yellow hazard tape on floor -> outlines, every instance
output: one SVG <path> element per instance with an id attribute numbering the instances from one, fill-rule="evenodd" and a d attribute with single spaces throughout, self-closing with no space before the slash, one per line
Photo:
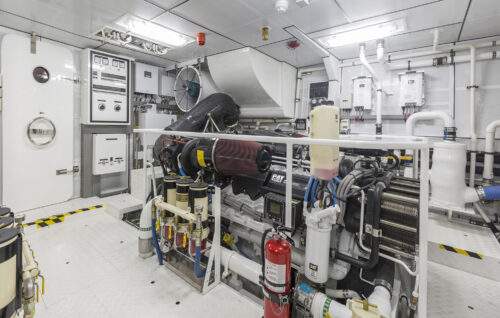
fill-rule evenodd
<path id="1" fill-rule="evenodd" d="M 439 247 L 440 249 L 455 253 L 465 256 L 466 256 L 478 259 L 483 259 L 483 255 L 479 253 L 465 250 L 442 244 L 440 244 Z"/>
<path id="2" fill-rule="evenodd" d="M 51 225 L 64 222 L 65 218 L 65 217 L 81 213 L 98 209 L 103 207 L 103 205 L 94 205 L 96 206 L 92 206 L 71 211 L 70 211 L 63 213 L 54 215 L 27 223 L 23 224 L 23 227 L 34 226 L 36 226 L 36 228 L 40 228 L 47 227 Z"/>

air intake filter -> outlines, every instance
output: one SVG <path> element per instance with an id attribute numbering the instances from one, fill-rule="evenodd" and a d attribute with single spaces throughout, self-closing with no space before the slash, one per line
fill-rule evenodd
<path id="1" fill-rule="evenodd" d="M 255 175 L 261 172 L 265 172 L 269 168 L 271 161 L 271 155 L 269 149 L 261 144 L 253 141 L 241 141 L 220 139 L 215 142 L 213 153 L 213 159 L 215 168 L 217 172 L 227 176 L 244 175 Z"/>
<path id="2" fill-rule="evenodd" d="M 196 176 L 199 170 L 203 170 L 217 173 L 224 176 L 254 176 L 269 169 L 271 162 L 271 152 L 269 148 L 259 143 L 252 141 L 243 141 L 220 139 L 216 140 L 202 139 L 194 139 L 186 144 L 183 149 L 180 160 L 187 174 L 191 176 Z"/>

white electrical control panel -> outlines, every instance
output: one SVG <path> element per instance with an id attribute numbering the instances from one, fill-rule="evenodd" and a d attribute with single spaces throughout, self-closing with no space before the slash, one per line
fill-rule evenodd
<path id="1" fill-rule="evenodd" d="M 158 75 L 158 67 L 142 63 L 135 63 L 135 80 L 134 78 L 135 86 L 135 92 L 138 93 L 158 95 L 159 78 Z"/>
<path id="2" fill-rule="evenodd" d="M 126 170 L 127 166 L 127 138 L 125 134 L 93 134 L 93 175 L 100 175 L 127 171 Z"/>
<path id="3" fill-rule="evenodd" d="M 419 72 L 412 71 L 400 74 L 399 73 L 400 87 L 399 106 L 404 107 L 410 106 L 417 107 L 421 107 L 425 104 L 424 83 L 424 72 Z"/>
<path id="4" fill-rule="evenodd" d="M 373 82 L 371 77 L 356 77 L 358 78 L 353 78 L 352 105 L 354 108 L 359 107 L 363 107 L 363 109 L 368 110 L 372 109 L 373 91 Z"/>
<path id="5" fill-rule="evenodd" d="M 339 100 L 340 100 L 340 109 L 343 109 L 348 110 L 352 108 L 351 96 L 349 95 L 345 95 L 341 96 Z"/>
<path id="6" fill-rule="evenodd" d="M 113 55 L 103 52 L 87 49 L 82 52 L 82 93 L 81 120 L 83 124 L 92 125 L 126 125 L 130 124 L 130 96 L 131 92 L 130 73 L 130 69 L 131 59 L 125 57 Z"/>

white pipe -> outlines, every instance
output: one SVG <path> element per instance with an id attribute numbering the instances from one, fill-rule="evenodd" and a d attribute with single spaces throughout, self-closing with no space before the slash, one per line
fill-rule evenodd
<path id="1" fill-rule="evenodd" d="M 380 286 L 376 286 L 373 291 L 371 295 L 369 296 L 368 301 L 371 304 L 377 305 L 377 307 L 381 316 L 389 318 L 391 315 L 392 308 L 391 307 L 391 301 L 390 303 L 391 297 L 390 292 L 384 287 Z"/>
<path id="2" fill-rule="evenodd" d="M 194 222 L 196 221 L 196 217 L 195 214 L 189 212 L 178 207 L 165 202 L 160 199 L 155 201 L 155 204 L 158 209 L 160 209 L 168 211 L 186 220 L 188 220 Z"/>
<path id="3" fill-rule="evenodd" d="M 381 127 L 382 125 L 382 92 L 383 94 L 382 89 L 381 81 L 378 81 L 377 87 L 376 104 L 376 123 L 377 127 Z M 381 130 L 380 133 L 381 135 Z"/>
<path id="4" fill-rule="evenodd" d="M 449 115 L 444 112 L 440 111 L 429 111 L 425 112 L 419 112 L 415 113 L 408 117 L 406 124 L 406 131 L 407 135 L 414 136 L 414 129 L 417 122 L 422 120 L 439 119 L 443 121 L 445 127 L 454 127 L 455 125 L 453 118 Z M 418 151 L 413 151 L 413 177 L 416 178 L 418 177 L 418 169 L 419 155 Z"/>
<path id="5" fill-rule="evenodd" d="M 470 122 L 470 132 L 471 138 L 470 149 L 471 153 L 470 160 L 469 183 L 469 187 L 474 187 L 475 183 L 476 154 L 477 142 L 477 138 L 475 124 L 475 102 L 476 82 L 475 78 L 476 68 L 476 49 L 473 45 L 470 48 L 470 86 L 470 112 L 469 116 Z"/>
<path id="6" fill-rule="evenodd" d="M 140 215 L 139 228 L 139 238 L 144 240 L 153 238 L 152 237 L 151 226 L 152 220 L 151 205 L 153 200 L 149 200 L 144 206 L 142 210 Z"/>
<path id="7" fill-rule="evenodd" d="M 300 138 L 290 137 L 281 137 L 254 135 L 244 135 L 213 133 L 203 133 L 180 131 L 166 131 L 162 129 L 134 129 L 135 133 L 146 133 L 157 135 L 161 135 L 200 138 L 211 139 L 218 138 L 228 140 L 233 140 L 252 141 L 274 143 L 280 143 L 284 144 L 289 143 L 293 145 L 318 145 L 346 147 L 360 149 L 364 148 L 377 149 L 421 149 L 428 146 L 426 138 L 395 135 L 381 135 L 374 139 L 373 135 L 343 135 L 338 139 L 318 139 L 307 137 Z"/>
<path id="8" fill-rule="evenodd" d="M 491 183 L 494 177 L 493 170 L 494 160 L 494 156 L 495 148 L 494 150 L 495 136 L 496 131 L 500 126 L 500 119 L 492 122 L 487 126 L 486 131 L 485 138 L 486 136 L 485 145 L 485 155 L 484 159 L 483 180 Z"/>
<path id="9" fill-rule="evenodd" d="M 238 275 L 243 277 L 260 286 L 260 280 L 259 278 L 262 274 L 262 270 L 261 265 L 241 255 L 236 252 L 223 247 L 221 247 L 221 264 L 226 267 L 226 270 L 232 271 Z"/>
<path id="10" fill-rule="evenodd" d="M 415 113 L 408 117 L 406 124 L 406 131 L 407 135 L 412 136 L 414 135 L 414 128 L 417 122 L 422 120 L 439 119 L 444 122 L 444 127 L 453 127 L 455 126 L 453 118 L 449 115 L 442 111 L 428 111 L 424 112 L 419 112 Z"/>
<path id="11" fill-rule="evenodd" d="M 437 47 L 439 42 L 439 29 L 434 29 L 433 32 L 433 51 L 437 51 Z"/>
<path id="12" fill-rule="evenodd" d="M 410 66 L 413 69 L 418 68 L 429 67 L 433 67 L 433 58 L 419 60 L 415 61 L 411 61 Z M 400 62 L 393 62 L 388 64 L 389 70 L 399 70 L 408 68 L 408 61 L 402 61 Z M 496 53 L 489 51 L 491 52 L 484 52 L 476 55 L 476 61 L 494 60 L 494 54 Z M 454 61 L 456 64 L 461 63 L 468 63 L 470 60 L 470 55 L 457 55 L 454 57 Z M 444 54 L 449 57 L 449 51 Z M 445 56 L 443 54 L 439 56 Z"/>
<path id="13" fill-rule="evenodd" d="M 361 299 L 360 295 L 355 291 L 354 290 L 342 289 L 334 289 L 326 288 L 325 291 L 326 295 L 332 298 L 341 299 Z"/>
<path id="14" fill-rule="evenodd" d="M 312 302 L 310 311 L 313 317 L 314 318 L 321 318 L 329 316 L 329 317 L 342 318 L 352 318 L 352 312 L 344 305 L 334 300 L 331 300 L 329 306 L 325 309 L 325 302 L 329 299 L 324 293 L 318 292 L 314 296 Z M 325 310 L 328 314 L 330 315 L 325 315 Z"/>
<path id="15" fill-rule="evenodd" d="M 373 68 L 368 61 L 366 57 L 365 50 L 366 49 L 365 44 L 361 44 L 359 48 L 359 57 L 360 61 L 365 68 L 367 69 L 374 79 L 375 80 L 379 80 L 378 77 Z"/>
<path id="16" fill-rule="evenodd" d="M 408 58 L 409 59 L 424 57 L 431 57 L 429 60 L 431 64 L 428 66 L 432 66 L 432 57 L 436 56 L 449 54 L 451 50 L 458 52 L 462 51 L 469 50 L 472 43 L 477 48 L 488 48 L 493 47 L 493 41 L 500 41 L 500 38 L 494 37 L 488 41 L 479 43 L 477 42 L 471 42 L 469 43 L 465 42 L 459 45 L 455 44 L 451 44 L 439 45 L 435 51 L 434 48 L 426 50 L 414 51 L 409 50 L 409 51 L 398 53 L 388 53 L 386 61 L 391 64 L 395 64 L 394 61 L 405 60 L 400 63 L 404 63 L 405 66 L 400 68 L 406 68 Z M 356 59 L 348 59 L 341 63 L 338 67 L 349 67 L 353 66 L 362 65 L 362 63 Z M 377 58 L 366 58 L 370 63 L 377 62 Z"/>

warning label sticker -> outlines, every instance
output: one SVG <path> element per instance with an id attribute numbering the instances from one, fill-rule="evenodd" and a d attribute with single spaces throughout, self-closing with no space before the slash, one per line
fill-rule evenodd
<path id="1" fill-rule="evenodd" d="M 279 293 L 285 292 L 286 274 L 286 264 L 275 264 L 266 260 L 265 265 L 265 277 L 267 284 L 266 284 L 269 290 Z"/>

